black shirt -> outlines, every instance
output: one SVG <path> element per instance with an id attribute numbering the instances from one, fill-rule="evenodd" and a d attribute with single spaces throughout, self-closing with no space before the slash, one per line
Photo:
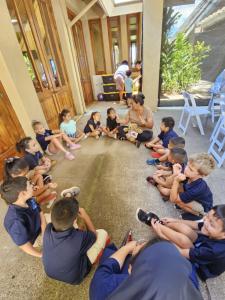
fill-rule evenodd
<path id="1" fill-rule="evenodd" d="M 53 227 L 52 223 L 47 225 L 44 235 L 43 244 L 43 262 L 45 271 L 48 276 L 57 280 L 72 284 L 79 284 L 83 279 L 87 275 L 91 268 L 91 264 L 86 254 L 89 248 L 93 245 L 96 240 L 96 237 L 94 233 L 89 231 L 82 231 L 74 228 L 61 232 L 56 232 Z"/>
<path id="2" fill-rule="evenodd" d="M 92 125 L 95 130 L 99 128 L 100 127 L 100 123 L 99 120 L 96 124 L 95 121 L 93 119 L 89 119 L 84 129 L 84 133 L 86 134 L 92 132 L 92 131 L 89 125 Z"/>
<path id="3" fill-rule="evenodd" d="M 41 152 L 39 151 L 38 151 L 34 154 L 32 154 L 28 152 L 25 152 L 25 154 L 24 158 L 28 164 L 29 166 L 29 170 L 33 170 L 35 167 L 39 165 L 39 161 L 43 156 Z"/>
<path id="4" fill-rule="evenodd" d="M 109 117 L 107 117 L 106 121 L 106 125 L 109 130 L 111 131 L 118 127 L 118 126 L 121 124 L 117 123 L 117 119 L 116 118 L 112 119 Z"/>
<path id="5" fill-rule="evenodd" d="M 44 152 L 47 149 L 48 145 L 50 142 L 50 140 L 48 141 L 45 140 L 45 138 L 51 135 L 53 135 L 52 130 L 50 130 L 46 129 L 44 133 L 45 134 L 36 134 L 36 138 L 42 149 Z"/>

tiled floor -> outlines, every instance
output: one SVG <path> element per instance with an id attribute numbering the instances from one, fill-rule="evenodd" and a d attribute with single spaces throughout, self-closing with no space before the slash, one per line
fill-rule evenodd
<path id="1" fill-rule="evenodd" d="M 149 229 L 135 221 L 135 211 L 138 206 L 155 212 L 161 216 L 169 215 L 177 217 L 179 213 L 168 203 L 164 203 L 156 189 L 147 185 L 144 177 L 153 173 L 154 168 L 146 165 L 145 161 L 149 156 L 148 152 L 142 145 L 139 150 L 133 145 L 127 142 L 121 142 L 104 137 L 99 140 L 89 138 L 82 142 L 82 148 L 76 151 L 76 159 L 72 161 L 65 161 L 61 155 L 57 157 L 58 163 L 52 173 L 55 180 L 59 185 L 58 191 L 73 185 L 80 185 L 81 191 L 79 198 L 79 202 L 90 214 L 97 228 L 104 228 L 110 233 L 112 240 L 116 243 L 120 242 L 126 230 L 131 227 L 136 238 L 146 238 L 152 235 Z M 0 299 L 56 299 L 67 299 L 84 300 L 88 299 L 88 287 L 93 274 L 93 270 L 80 286 L 72 286 L 49 279 L 44 273 L 41 261 L 23 253 L 11 242 L 2 225 L 7 206 L 1 201 L 0 206 L 0 216 L 1 220 L 0 231 L 0 269 Z M 201 136 L 197 128 L 190 128 L 186 137 L 186 148 L 189 154 L 206 151 L 209 146 L 209 137 L 212 127 L 209 120 L 206 130 L 206 136 Z M 213 174 L 209 176 L 207 180 L 213 192 L 215 203 L 225 203 L 225 175 L 224 166 L 220 169 L 216 169 Z M 88 113 L 78 121 L 78 127 L 83 128 L 86 121 L 92 111 L 97 110 L 102 111 L 102 123 L 105 123 L 105 110 L 111 105 L 115 106 L 121 116 L 126 113 L 126 109 L 117 104 L 107 103 L 98 103 L 89 108 Z M 207 282 L 213 300 L 225 300 L 225 290 L 224 286 L 225 275 Z M 177 123 L 181 111 L 164 109 L 154 114 L 155 125 L 154 134 L 158 132 L 160 121 L 163 116 L 173 116 Z M 204 286 L 202 285 L 204 299 L 208 299 Z"/>

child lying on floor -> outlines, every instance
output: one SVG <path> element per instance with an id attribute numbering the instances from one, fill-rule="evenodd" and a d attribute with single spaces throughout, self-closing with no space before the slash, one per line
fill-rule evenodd
<path id="1" fill-rule="evenodd" d="M 211 209 L 213 204 L 213 196 L 211 191 L 207 184 L 203 179 L 203 178 L 211 173 L 215 167 L 215 161 L 211 156 L 206 153 L 193 154 L 189 159 L 188 163 L 184 171 L 184 174 L 182 174 L 182 168 L 178 165 L 175 167 L 177 168 L 176 173 L 170 193 L 170 201 L 186 212 L 187 213 L 182 214 L 183 218 L 192 220 L 201 219 L 203 215 Z"/>
<path id="2" fill-rule="evenodd" d="M 225 271 L 225 205 L 217 205 L 212 208 L 201 221 L 191 221 L 169 218 L 164 218 L 160 220 L 155 214 L 138 209 L 136 214 L 138 221 L 152 227 L 156 234 L 163 239 L 168 240 L 175 244 L 182 255 L 188 259 L 193 265 L 193 270 L 196 270 L 201 279 L 205 280 L 219 275 Z"/>
<path id="3" fill-rule="evenodd" d="M 160 127 L 161 133 L 155 138 L 144 146 L 149 149 L 153 149 L 157 154 L 163 155 L 167 153 L 167 152 L 169 141 L 171 138 L 176 137 L 178 136 L 174 130 L 173 130 L 175 123 L 174 119 L 171 117 L 166 117 L 162 119 Z"/>
<path id="4" fill-rule="evenodd" d="M 163 167 L 166 166 L 168 160 L 168 156 L 170 152 L 171 149 L 176 148 L 185 148 L 185 139 L 182 137 L 177 136 L 179 137 L 174 137 L 169 140 L 168 148 L 166 149 L 166 153 L 160 157 L 155 159 L 149 159 L 145 162 L 149 165 L 152 165 L 157 166 L 157 169 L 164 169 L 166 170 L 166 168 Z"/>
<path id="5" fill-rule="evenodd" d="M 53 222 L 47 225 L 44 235 L 43 244 L 43 263 L 46 274 L 50 277 L 57 280 L 72 284 L 79 284 L 90 271 L 92 266 L 101 254 L 108 240 L 108 235 L 106 231 L 102 229 L 96 230 L 89 216 L 84 209 L 79 207 L 79 204 L 75 197 L 76 196 L 70 188 L 61 194 L 62 198 L 54 204 L 51 213 L 51 221 Z M 77 218 L 82 218 L 87 228 L 87 231 L 80 230 L 77 225 Z"/>
<path id="6" fill-rule="evenodd" d="M 43 151 L 47 153 L 48 155 L 52 155 L 57 153 L 61 151 L 65 154 L 65 158 L 69 160 L 73 160 L 75 158 L 73 154 L 67 150 L 66 150 L 62 144 L 62 141 L 65 141 L 71 150 L 73 150 L 78 148 L 76 144 L 74 144 L 66 134 L 57 130 L 52 131 L 52 130 L 45 129 L 41 122 L 35 120 L 32 124 L 34 130 L 36 134 L 36 138 L 40 145 Z"/>
<path id="7" fill-rule="evenodd" d="M 168 157 L 168 161 L 171 165 L 172 170 L 171 171 L 159 170 L 154 173 L 153 177 L 150 176 L 146 178 L 147 181 L 153 185 L 156 186 L 160 193 L 164 196 L 170 196 L 170 193 L 171 189 L 174 179 L 178 174 L 179 173 L 180 175 L 180 167 L 183 174 L 185 167 L 187 163 L 187 154 L 185 150 L 181 148 L 174 148 L 172 149 L 171 149 L 169 154 Z M 179 164 L 179 169 L 178 167 Z"/>

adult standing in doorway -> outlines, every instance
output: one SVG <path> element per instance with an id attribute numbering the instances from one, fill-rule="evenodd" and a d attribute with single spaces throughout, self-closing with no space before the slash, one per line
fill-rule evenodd
<path id="1" fill-rule="evenodd" d="M 116 87 L 119 92 L 120 103 L 122 104 L 123 102 L 124 83 L 124 81 L 126 77 L 126 73 L 129 69 L 128 62 L 127 60 L 123 60 L 120 65 L 117 69 L 114 75 L 114 79 L 116 83 Z"/>
<path id="2" fill-rule="evenodd" d="M 141 60 L 137 60 L 135 66 L 136 68 L 139 73 L 137 79 L 139 84 L 138 89 L 139 92 L 142 92 L 142 62 Z"/>

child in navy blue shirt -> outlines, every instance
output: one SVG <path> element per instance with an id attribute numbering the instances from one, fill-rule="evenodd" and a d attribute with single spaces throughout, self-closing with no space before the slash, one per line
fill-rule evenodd
<path id="1" fill-rule="evenodd" d="M 193 269 L 197 271 L 198 275 L 204 280 L 218 276 L 225 271 L 225 205 L 218 205 L 213 207 L 203 219 L 199 221 L 191 221 L 179 219 L 168 218 L 158 219 L 158 217 L 151 213 L 147 213 L 140 209 L 137 210 L 137 216 L 138 220 L 152 227 L 158 236 L 174 243 L 177 247 L 182 255 L 188 259 L 193 265 Z"/>
<path id="2" fill-rule="evenodd" d="M 86 125 L 84 129 L 84 133 L 88 136 L 95 137 L 97 140 L 100 137 L 103 131 L 103 127 L 102 129 L 100 121 L 101 119 L 101 114 L 98 112 L 92 112 L 91 116 Z"/>
<path id="3" fill-rule="evenodd" d="M 167 117 L 163 118 L 160 125 L 161 133 L 155 138 L 144 146 L 148 147 L 146 148 L 152 149 L 158 154 L 162 155 L 165 154 L 168 147 L 169 142 L 171 138 L 178 137 L 178 136 L 174 130 L 173 130 L 175 123 L 174 119 L 171 117 Z"/>
<path id="4" fill-rule="evenodd" d="M 46 274 L 50 277 L 57 280 L 72 284 L 79 284 L 89 272 L 93 264 L 104 248 L 108 237 L 106 231 L 102 230 L 96 230 L 90 218 L 84 209 L 79 207 L 78 202 L 72 194 L 65 191 L 64 197 L 55 203 L 52 209 L 51 218 L 52 223 L 48 224 L 44 234 L 43 245 L 43 263 Z M 87 231 L 80 230 L 77 225 L 77 217 L 82 218 L 87 228 Z"/>
<path id="5" fill-rule="evenodd" d="M 183 173 L 187 163 L 187 154 L 185 150 L 181 148 L 175 148 L 171 149 L 169 154 L 168 157 L 168 163 L 170 163 L 170 171 L 168 166 L 168 171 L 164 170 L 158 170 L 152 175 L 154 176 L 149 176 L 145 179 L 154 186 L 157 186 L 157 188 L 161 194 L 162 195 L 167 197 L 171 195 L 170 194 L 171 189 L 174 179 L 177 175 L 176 169 L 177 165 L 178 164 L 182 169 L 182 173 Z M 167 198 L 163 198 L 164 201 Z M 179 174 L 180 172 L 180 167 L 179 169 Z"/>
<path id="6" fill-rule="evenodd" d="M 77 149 L 77 145 L 73 143 L 67 135 L 59 130 L 54 130 L 54 131 L 46 129 L 44 127 L 41 122 L 35 120 L 32 124 L 34 130 L 36 134 L 36 138 L 42 149 L 45 152 L 49 155 L 57 154 L 60 150 L 61 151 L 65 154 L 65 158 L 69 160 L 73 160 L 75 158 L 73 154 L 70 151 L 66 150 L 62 144 L 62 141 L 65 141 L 71 150 L 73 150 Z"/>
<path id="7" fill-rule="evenodd" d="M 4 165 L 4 181 L 8 181 L 14 178 L 19 177 L 26 177 L 29 179 L 33 186 L 33 196 L 37 198 L 36 199 L 38 203 L 44 203 L 48 202 L 49 204 L 47 205 L 51 205 L 56 198 L 56 192 L 51 190 L 56 188 L 57 184 L 49 182 L 44 181 L 43 177 L 42 175 L 38 173 L 33 173 L 33 175 L 29 169 L 29 165 L 25 159 L 23 158 L 16 157 L 12 157 L 7 159 L 6 158 Z"/>
<path id="8" fill-rule="evenodd" d="M 46 225 L 45 218 L 34 198 L 32 199 L 33 187 L 30 183 L 26 177 L 17 177 L 7 181 L 6 181 L 1 185 L 0 190 L 1 197 L 4 199 L 9 206 L 4 221 L 4 226 L 6 230 L 12 239 L 15 244 L 26 253 L 37 257 L 41 257 L 42 253 L 36 249 L 33 245 L 40 233 L 44 232 Z"/>
<path id="9" fill-rule="evenodd" d="M 188 161 L 188 163 L 184 171 L 184 174 L 182 174 L 182 169 L 178 164 L 177 169 L 177 175 L 174 179 L 170 194 L 170 201 L 186 212 L 187 213 L 182 214 L 183 218 L 194 220 L 201 219 L 203 215 L 211 209 L 213 204 L 213 196 L 211 191 L 207 184 L 202 178 L 210 174 L 215 167 L 215 161 L 211 156 L 206 153 L 200 153 L 191 156 Z"/>

